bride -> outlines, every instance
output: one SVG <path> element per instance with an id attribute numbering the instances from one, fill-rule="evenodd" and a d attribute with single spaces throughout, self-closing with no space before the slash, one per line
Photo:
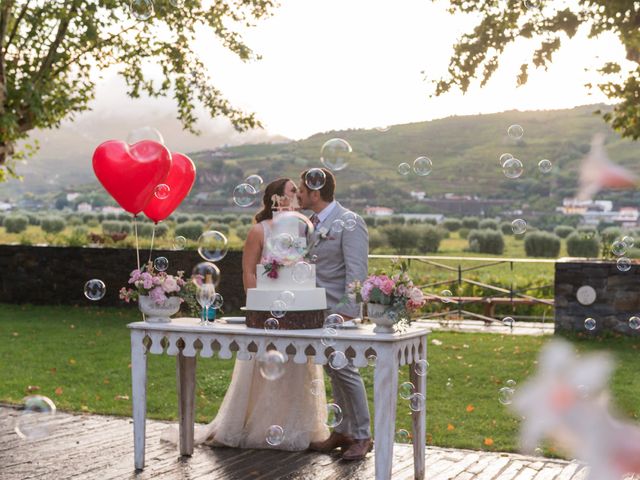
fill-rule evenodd
<path id="1" fill-rule="evenodd" d="M 310 443 L 324 440 L 330 435 L 326 424 L 326 400 L 322 367 L 309 360 L 306 364 L 295 364 L 291 358 L 284 365 L 284 375 L 275 380 L 268 380 L 261 375 L 259 357 L 248 360 L 236 360 L 230 384 L 215 418 L 210 424 L 196 433 L 196 442 L 210 445 L 246 448 L 270 448 L 292 451 L 306 450 Z M 297 194 L 297 186 L 289 178 L 281 178 L 272 182 L 266 187 L 263 198 L 263 208 L 255 215 L 255 223 L 248 233 L 243 252 L 243 282 L 245 291 L 256 286 L 256 267 L 266 253 L 266 246 L 271 230 L 274 195 L 287 198 L 278 206 L 287 207 Z M 282 427 L 284 438 L 281 443 L 274 445 L 267 444 L 267 432 L 273 424 Z"/>

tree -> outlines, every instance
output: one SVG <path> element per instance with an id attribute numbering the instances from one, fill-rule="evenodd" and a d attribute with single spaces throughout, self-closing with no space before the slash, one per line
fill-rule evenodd
<path id="1" fill-rule="evenodd" d="M 253 114 L 247 114 L 233 107 L 211 83 L 205 67 L 191 47 L 197 30 L 206 27 L 229 49 L 245 61 L 257 57 L 232 27 L 241 24 L 251 27 L 257 20 L 269 15 L 274 6 L 273 0 L 16 0 L 0 0 L 0 181 L 4 180 L 7 172 L 15 176 L 11 165 L 30 151 L 16 151 L 16 142 L 27 138 L 32 129 L 57 127 L 63 119 L 70 118 L 87 109 L 94 95 L 96 72 L 116 65 L 127 84 L 127 94 L 134 99 L 144 93 L 154 97 L 172 95 L 177 105 L 177 116 L 186 130 L 196 133 L 196 103 L 201 103 L 212 117 L 221 115 L 229 118 L 235 128 L 240 131 L 261 125 Z M 162 74 L 161 82 L 150 78 L 148 68 L 157 64 Z"/>
<path id="2" fill-rule="evenodd" d="M 554 2 L 546 0 L 450 0 L 449 12 L 453 14 L 478 13 L 483 16 L 472 32 L 464 34 L 454 47 L 447 74 L 436 83 L 435 96 L 441 96 L 455 86 L 465 94 L 473 80 L 480 80 L 480 85 L 484 86 L 498 68 L 500 56 L 508 45 L 520 38 L 535 39 L 539 43 L 530 60 L 522 64 L 517 79 L 517 85 L 527 83 L 529 67 L 546 68 L 552 62 L 553 54 L 561 47 L 562 41 L 573 37 L 581 26 L 588 28 L 590 39 L 604 32 L 612 32 L 619 38 L 626 51 L 626 60 L 637 65 L 628 69 L 616 62 L 606 61 L 596 71 L 603 76 L 603 82 L 598 84 L 599 89 L 612 100 L 618 101 L 613 110 L 603 113 L 603 118 L 624 137 L 639 139 L 640 133 L 640 2 L 631 0 L 579 0 L 570 7 L 564 2 Z"/>

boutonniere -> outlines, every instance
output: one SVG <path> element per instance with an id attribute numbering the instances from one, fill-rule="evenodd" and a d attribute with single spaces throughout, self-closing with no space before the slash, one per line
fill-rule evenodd
<path id="1" fill-rule="evenodd" d="M 329 231 L 330 230 L 325 227 L 321 227 L 318 231 L 319 237 L 320 239 L 324 240 L 328 238 Z"/>

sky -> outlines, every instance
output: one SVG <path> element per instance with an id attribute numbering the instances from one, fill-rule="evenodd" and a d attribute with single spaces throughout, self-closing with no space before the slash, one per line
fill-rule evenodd
<path id="1" fill-rule="evenodd" d="M 350 128 L 367 128 L 422 121 L 456 115 L 497 112 L 514 109 L 524 110 L 564 108 L 607 101 L 596 89 L 591 96 L 583 84 L 595 79 L 594 73 L 583 71 L 586 66 L 594 67 L 606 60 L 623 60 L 625 50 L 612 34 L 589 40 L 583 31 L 563 46 L 548 71 L 531 69 L 528 85 L 517 89 L 515 80 L 521 63 L 530 57 L 535 45 L 524 39 L 507 48 L 499 70 L 485 88 L 474 87 L 464 96 L 455 91 L 434 99 L 429 98 L 431 86 L 421 72 L 435 80 L 445 73 L 455 40 L 474 26 L 477 18 L 448 14 L 445 9 L 448 2 L 432 2 L 425 0 L 283 0 L 272 17 L 249 29 L 242 29 L 246 43 L 264 58 L 258 61 L 243 62 L 222 47 L 210 32 L 202 30 L 194 47 L 208 68 L 213 84 L 236 106 L 255 113 L 269 133 L 295 139 L 302 139 L 319 132 Z M 147 99 L 132 101 L 124 95 L 124 84 L 111 72 L 99 85 L 94 106 L 96 112 L 120 107 L 147 108 L 166 113 L 176 109 L 170 99 Z M 219 128 L 219 121 L 202 120 L 200 127 Z"/>

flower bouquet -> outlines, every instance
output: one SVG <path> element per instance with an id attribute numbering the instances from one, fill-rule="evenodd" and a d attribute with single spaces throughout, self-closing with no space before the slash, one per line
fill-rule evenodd
<path id="1" fill-rule="evenodd" d="M 393 264 L 395 272 L 389 275 L 385 272 L 379 271 L 368 277 L 362 282 L 356 281 L 348 286 L 350 293 L 355 296 L 357 302 L 367 302 L 368 317 L 377 325 L 373 332 L 382 333 L 392 333 L 395 326 L 402 327 L 408 326 L 411 322 L 411 313 L 421 308 L 426 302 L 423 292 L 415 286 L 407 271 L 409 266 L 406 262 L 397 263 Z"/>

